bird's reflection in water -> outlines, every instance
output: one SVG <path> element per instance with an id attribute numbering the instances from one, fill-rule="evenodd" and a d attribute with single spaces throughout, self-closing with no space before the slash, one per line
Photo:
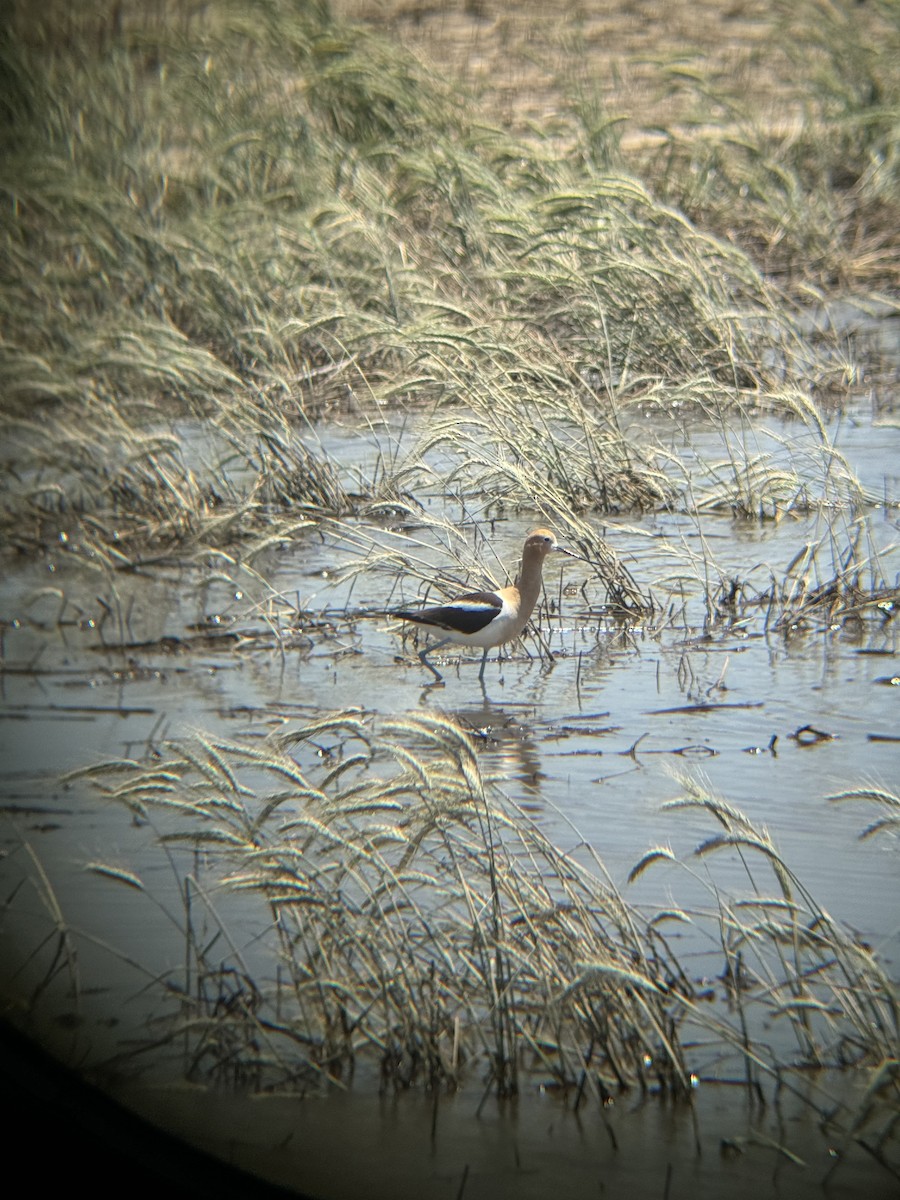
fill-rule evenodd
<path id="1" fill-rule="evenodd" d="M 527 811 L 534 811 L 542 806 L 537 803 L 544 775 L 541 769 L 541 761 L 531 724 L 535 712 L 534 705 L 495 705 L 485 698 L 484 702 L 445 712 L 445 716 L 451 717 L 470 732 L 477 747 L 484 771 Z"/>

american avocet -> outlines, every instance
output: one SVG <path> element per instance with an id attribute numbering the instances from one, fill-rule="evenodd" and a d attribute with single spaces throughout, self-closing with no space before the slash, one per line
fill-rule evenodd
<path id="1" fill-rule="evenodd" d="M 429 661 L 427 655 L 448 643 L 478 647 L 484 650 L 478 679 L 483 680 L 488 651 L 517 637 L 526 625 L 540 594 L 544 559 L 550 552 L 560 552 L 575 558 L 579 556 L 557 544 L 554 534 L 546 528 L 538 528 L 530 533 L 524 543 L 520 573 L 516 584 L 491 591 L 469 593 L 440 605 L 417 610 L 398 611 L 392 615 L 424 626 L 443 635 L 438 642 L 426 647 L 419 655 L 421 662 L 441 681 L 443 677 Z"/>

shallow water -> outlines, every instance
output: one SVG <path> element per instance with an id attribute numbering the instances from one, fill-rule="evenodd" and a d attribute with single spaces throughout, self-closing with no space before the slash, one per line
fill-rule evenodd
<path id="1" fill-rule="evenodd" d="M 762 1182 L 767 1196 L 796 1200 L 826 1195 L 832 1200 L 853 1200 L 860 1195 L 887 1200 L 893 1191 L 875 1179 L 861 1152 L 832 1173 L 834 1160 L 807 1118 L 746 1111 L 738 1089 L 715 1089 L 695 1100 L 696 1130 L 689 1109 L 650 1101 L 608 1108 L 601 1118 L 591 1106 L 576 1114 L 546 1092 L 515 1102 L 480 1104 L 479 1094 L 429 1097 L 408 1093 L 374 1100 L 341 1093 L 324 1105 L 315 1100 L 265 1096 L 242 1108 L 239 1131 L 235 1137 L 234 1106 L 227 1096 L 215 1097 L 199 1112 L 194 1092 L 168 1090 L 163 1101 L 146 1090 L 128 1092 L 129 1103 L 165 1128 L 191 1131 L 193 1141 L 278 1183 L 337 1200 L 433 1197 L 438 1200 L 543 1200 L 549 1194 L 568 1200 L 598 1196 L 669 1196 L 678 1200 L 718 1195 L 755 1200 Z M 774 1148 L 786 1141 L 808 1157 L 792 1162 Z"/>
<path id="2" fill-rule="evenodd" d="M 78 973 L 85 990 L 77 1003 L 62 972 L 40 1006 L 62 1054 L 93 1062 L 115 1054 L 159 1006 L 150 982 L 182 952 L 163 907 L 180 908 L 173 875 L 146 829 L 81 782 L 63 787 L 59 774 L 105 760 L 142 756 L 161 740 L 199 729 L 233 738 L 350 705 L 382 717 L 427 708 L 452 715 L 474 731 L 483 767 L 553 840 L 577 856 L 591 845 L 629 901 L 654 909 L 709 904 L 701 883 L 668 864 L 649 870 L 630 886 L 627 873 L 649 847 L 666 843 L 683 857 L 714 831 L 694 813 L 662 810 L 679 792 L 678 774 L 696 775 L 771 835 L 781 855 L 821 906 L 867 938 L 894 979 L 900 957 L 896 843 L 892 837 L 858 838 L 877 814 L 863 803 L 832 803 L 827 796 L 867 784 L 895 790 L 900 779 L 899 625 L 892 615 L 836 628 L 767 632 L 759 610 L 714 628 L 705 626 L 704 583 L 710 571 L 751 581 L 761 592 L 806 542 L 823 537 L 823 516 L 756 521 L 708 511 L 701 520 L 676 513 L 604 523 L 605 536 L 636 578 L 672 607 L 673 619 L 623 629 L 584 605 L 593 583 L 583 563 L 555 559 L 545 575 L 547 594 L 561 609 L 541 624 L 553 661 L 531 640 L 502 661 L 489 661 L 482 689 L 476 660 L 455 651 L 437 656 L 446 682 L 438 689 L 382 610 L 415 599 L 417 589 L 378 572 L 344 578 L 355 553 L 335 534 L 301 539 L 269 564 L 282 637 L 271 632 L 271 590 L 249 574 L 227 577 L 221 563 L 110 577 L 62 539 L 55 554 L 0 581 L 3 830 L 0 878 L 9 907 L 2 935 L 5 995 L 28 997 L 46 968 L 32 954 L 46 936 L 54 905 L 78 935 Z M 520 1108 L 473 1124 L 466 1098 L 442 1103 L 448 1162 L 423 1131 L 433 1115 L 415 1099 L 365 1111 L 365 1099 L 341 1098 L 278 1111 L 298 1137 L 319 1144 L 352 1107 L 361 1150 L 329 1195 L 355 1195 L 363 1168 L 375 1194 L 396 1195 L 427 1176 L 431 1195 L 458 1195 L 460 1162 L 473 1164 L 464 1195 L 543 1194 L 564 1163 L 573 1196 L 587 1194 L 598 1176 L 627 1178 L 642 1151 L 608 1157 L 608 1136 L 594 1112 L 584 1121 L 538 1097 Z M 900 491 L 900 426 L 884 397 L 833 420 L 835 442 L 869 493 L 896 498 Z M 671 1195 L 698 1193 L 708 1159 L 697 1159 L 687 1121 L 648 1106 L 618 1133 L 622 1141 L 673 1138 L 671 1157 L 654 1157 L 646 1168 L 663 1195 L 667 1162 L 675 1162 Z M 381 451 L 380 434 L 335 427 L 321 432 L 322 443 L 352 478 Z M 889 581 L 898 578 L 898 514 L 890 508 L 872 513 L 868 532 Z M 749 1193 L 765 1150 L 729 1159 L 708 1151 L 735 1195 Z M 512 568 L 534 513 L 492 523 L 499 560 Z M 747 1128 L 741 1100 L 730 1108 L 717 1100 L 701 1104 L 713 1146 L 728 1130 Z M 91 861 L 135 870 L 157 901 L 84 871 Z M 757 443 L 797 453 L 796 428 L 761 419 Z M 721 956 L 681 933 L 698 976 L 721 969 Z M 703 462 L 722 452 L 719 431 L 691 428 L 691 446 Z M 327 1177 L 314 1154 L 300 1183 L 316 1191 Z M 258 929 L 242 927 L 238 909 L 233 928 L 250 954 Z M 656 422 L 654 437 L 679 441 L 678 425 Z M 806 744 L 799 732 L 809 725 L 828 736 Z M 783 1166 L 784 1194 L 801 1194 Z M 304 615 L 291 625 L 291 605 Z"/>

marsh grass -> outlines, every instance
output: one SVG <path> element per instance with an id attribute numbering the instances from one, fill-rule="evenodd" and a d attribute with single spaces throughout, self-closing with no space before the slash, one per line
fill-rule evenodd
<path id="1" fill-rule="evenodd" d="M 877 836 L 888 836 L 894 834 L 900 827 L 900 796 L 888 789 L 874 786 L 862 787 L 835 794 L 828 797 L 829 802 L 838 803 L 852 802 L 869 805 L 879 813 L 876 819 L 864 828 L 859 835 L 862 840 Z"/>
<path id="2" fill-rule="evenodd" d="M 821 907 L 783 859 L 768 832 L 755 827 L 743 814 L 710 792 L 701 779 L 681 779 L 682 795 L 665 806 L 670 810 L 697 811 L 714 819 L 720 830 L 696 847 L 694 861 L 678 864 L 710 892 L 710 910 L 660 914 L 664 923 L 674 919 L 705 925 L 711 942 L 718 942 L 725 1008 L 690 1012 L 687 1023 L 700 1029 L 700 1043 L 715 1063 L 715 1047 L 723 1052 L 717 1072 L 730 1060 L 742 1063 L 747 1091 L 764 1103 L 765 1081 L 803 1097 L 816 1113 L 824 1135 L 837 1140 L 842 1155 L 853 1140 L 894 1176 L 898 1173 L 891 1146 L 900 1106 L 895 1064 L 900 1036 L 900 1011 L 895 986 L 869 944 L 847 929 Z M 675 857 L 665 846 L 651 849 L 631 871 L 631 880 Z M 894 809 L 897 799 L 888 793 L 862 790 L 829 798 L 835 801 L 863 799 Z M 860 1072 L 861 1084 L 855 1099 L 849 1099 L 839 1073 L 850 1067 Z M 816 1068 L 801 1085 L 801 1069 Z M 740 894 L 737 879 L 745 879 L 747 892 Z M 866 832 L 880 831 L 880 822 Z"/>
<path id="3" fill-rule="evenodd" d="M 889 630 L 900 602 L 900 589 L 888 570 L 897 546 L 874 541 L 870 523 L 866 516 L 853 518 L 843 514 L 813 531 L 789 563 L 777 568 L 763 561 L 738 570 L 719 562 L 701 531 L 698 548 L 674 546 L 669 556 L 673 565 L 654 582 L 654 590 L 671 622 L 679 612 L 672 600 L 680 596 L 700 601 L 702 620 L 693 619 L 708 632 L 736 627 L 746 630 L 754 627 L 788 636 L 801 632 L 831 633 L 840 630 L 858 640 Z"/>
<path id="4" fill-rule="evenodd" d="M 789 626 L 819 611 L 830 618 L 892 601 L 890 578 L 865 530 L 865 510 L 874 507 L 827 439 L 818 397 L 829 376 L 792 324 L 783 301 L 744 252 L 668 207 L 611 147 L 586 81 L 573 78 L 544 140 L 475 118 L 464 94 L 377 31 L 343 24 L 318 8 L 217 6 L 216 13 L 109 11 L 101 3 L 59 22 L 14 20 L 5 34 L 6 79 L 2 227 L 8 252 L 0 289 L 4 326 L 0 529 L 7 545 L 32 556 L 63 542 L 111 570 L 211 552 L 242 567 L 314 527 L 354 529 L 363 567 L 427 578 L 419 563 L 385 549 L 376 525 L 384 519 L 419 522 L 434 499 L 458 501 L 466 519 L 536 512 L 592 564 L 599 613 L 653 614 L 653 588 L 637 582 L 595 530 L 598 516 L 673 510 L 767 521 L 819 510 L 823 530 L 769 586 L 757 588 L 704 560 L 709 619 L 735 594 L 767 604 L 768 621 Z M 317 424 L 328 417 L 377 432 L 382 414 L 409 411 L 411 431 L 350 481 L 322 443 Z M 677 413 L 720 429 L 723 455 L 693 454 L 690 436 L 676 449 L 647 434 L 647 421 Z M 764 412 L 783 421 L 780 448 L 762 444 L 755 427 Z M 456 584 L 479 564 L 461 561 Z"/>
<path id="5" fill-rule="evenodd" d="M 60 984 L 77 1015 L 83 983 L 79 960 L 77 932 L 71 927 L 47 869 L 31 842 L 23 838 L 16 851 L 26 865 L 21 880 L 7 897 L 6 905 L 23 904 L 22 890 L 29 889 L 36 895 L 45 917 L 46 934 L 17 961 L 6 964 L 4 986 L 17 990 L 18 997 L 27 996 L 24 1006 L 33 1011 L 40 1005 L 45 994 L 52 994 Z"/>
<path id="6" fill-rule="evenodd" d="M 665 195 L 703 225 L 724 231 L 751 252 L 768 275 L 780 278 L 799 298 L 819 290 L 873 291 L 890 288 L 898 270 L 897 219 L 897 119 L 900 108 L 900 23 L 894 4 L 874 4 L 862 22 L 853 6 L 817 0 L 775 5 L 764 49 L 747 63 L 750 77 L 774 82 L 785 97 L 777 112 L 746 87 L 746 74 L 708 71 L 698 60 L 693 71 L 672 72 L 672 86 L 692 116 L 665 130 L 663 145 L 638 155 Z"/>
<path id="7" fill-rule="evenodd" d="M 486 1070 L 486 1088 L 503 1096 L 519 1091 L 521 1072 L 536 1070 L 566 1087 L 602 1096 L 630 1086 L 684 1096 L 691 1088 L 678 1041 L 678 996 L 691 990 L 661 938 L 620 896 L 598 862 L 588 869 L 567 858 L 481 772 L 468 737 L 447 718 L 418 715 L 375 724 L 350 710 L 325 717 L 252 746 L 198 739 L 162 747 L 155 763 L 110 763 L 85 772 L 108 797 L 153 826 L 173 864 L 183 897 L 201 896 L 213 919 L 227 892 L 259 904 L 261 927 L 269 929 L 257 976 L 236 949 L 214 973 L 186 914 L 184 928 L 189 961 L 164 982 L 182 1001 L 171 1028 L 172 1045 L 188 1042 L 187 1061 L 197 1068 L 215 1045 L 228 1047 L 228 1066 L 267 1084 L 347 1079 L 357 1063 L 377 1066 L 385 1086 L 452 1085 Z M 221 1004 L 222 976 L 247 986 L 233 1004 Z"/>
<path id="8" fill-rule="evenodd" d="M 715 828 L 681 864 L 667 846 L 652 847 L 633 868 L 629 881 L 665 868 L 687 872 L 687 891 L 704 890 L 710 903 L 679 908 L 677 875 L 669 908 L 648 915 L 624 899 L 590 846 L 563 852 L 482 772 L 470 736 L 445 716 L 419 714 L 380 721 L 348 709 L 243 745 L 203 737 L 161 745 L 152 760 L 110 762 L 76 773 L 151 828 L 178 882 L 185 914 L 173 918 L 185 945 L 184 961 L 159 980 L 177 1009 L 154 1031 L 153 1050 L 176 1053 L 189 1076 L 228 1079 L 257 1087 L 347 1085 L 354 1073 L 377 1074 L 384 1088 L 481 1086 L 506 1096 L 548 1079 L 564 1089 L 576 1107 L 592 1096 L 602 1106 L 623 1091 L 687 1098 L 699 1083 L 743 1081 L 752 1107 L 787 1097 L 810 1108 L 829 1143 L 843 1153 L 853 1141 L 893 1172 L 891 1138 L 900 1108 L 895 1069 L 900 1023 L 896 993 L 873 949 L 824 911 L 781 856 L 773 839 L 695 779 L 681 779 L 681 796 L 666 807 L 711 821 Z M 130 890 L 144 886 L 128 869 L 94 861 L 91 870 Z M 897 797 L 873 790 L 832 797 L 872 801 L 893 815 Z M 679 961 L 677 930 L 691 927 L 691 950 Z M 232 896 L 241 897 L 240 934 L 228 915 Z M 848 1094 L 845 1072 L 851 1068 L 860 1087 Z"/>
<path id="9" fill-rule="evenodd" d="M 409 507 L 394 509 L 394 526 L 389 530 L 374 531 L 366 525 L 332 522 L 327 529 L 351 560 L 341 575 L 345 581 L 385 572 L 395 587 L 419 582 L 422 590 L 418 598 L 425 601 L 432 592 L 437 599 L 467 590 L 502 587 L 515 579 L 522 547 L 513 547 L 511 561 L 504 562 L 477 522 L 460 523 L 447 516 L 442 516 Z M 580 556 L 579 572 L 587 571 L 589 580 L 602 591 L 607 609 L 625 614 L 641 615 L 653 612 L 653 595 L 640 589 L 626 565 L 588 523 L 571 518 L 563 524 L 560 511 L 547 506 L 544 519 L 552 521 L 563 546 Z M 409 603 L 409 596 L 403 595 L 392 606 Z M 466 526 L 472 524 L 472 535 L 467 537 Z M 393 603 L 393 591 L 389 590 L 389 603 Z"/>
<path id="10" fill-rule="evenodd" d="M 36 550 L 66 525 L 87 524 L 95 551 L 131 562 L 160 545 L 234 547 L 276 530 L 289 508 L 313 517 L 364 512 L 369 503 L 428 489 L 434 478 L 429 456 L 450 453 L 446 487 L 479 490 L 497 506 L 532 507 L 576 521 L 589 512 L 649 510 L 672 504 L 671 485 L 623 416 L 668 385 L 700 403 L 714 385 L 725 410 L 749 387 L 763 403 L 781 404 L 774 375 L 759 364 L 784 360 L 794 335 L 773 292 L 747 256 L 660 203 L 642 180 L 586 148 L 579 154 L 555 138 L 541 144 L 475 118 L 462 93 L 392 41 L 335 20 L 316 6 L 222 6 L 204 16 L 93 5 L 62 21 L 29 21 L 21 10 L 4 35 L 3 55 L 17 67 L 6 78 L 2 229 L 8 251 L 0 295 L 5 328 L 3 426 L 13 450 L 3 463 L 3 527 L 21 550 Z M 429 429 L 399 475 L 362 478 L 351 496 L 313 433 L 318 416 L 405 407 L 427 412 Z M 219 460 L 200 464 L 183 432 L 185 420 L 199 422 L 231 447 Z"/>
<path id="11" fill-rule="evenodd" d="M 742 813 L 709 792 L 700 780 L 682 780 L 683 796 L 665 806 L 670 810 L 698 810 L 712 817 L 721 829 L 696 847 L 696 859 L 733 855 L 750 889 L 749 896 L 732 896 L 733 884 L 724 890 L 713 871 L 706 883 L 722 918 L 720 933 L 724 962 L 723 977 L 740 1024 L 759 1052 L 766 1018 L 780 1018 L 789 1026 L 801 1061 L 821 1066 L 865 1062 L 879 1065 L 896 1051 L 900 1017 L 894 988 L 867 944 L 843 929 L 815 900 L 785 862 L 767 831 L 755 828 Z M 631 872 L 634 879 L 645 868 L 642 862 Z"/>
<path id="12" fill-rule="evenodd" d="M 340 0 L 332 10 L 389 30 L 439 63 L 455 65 L 485 106 L 520 136 L 541 143 L 556 137 L 594 170 L 626 170 L 649 182 L 658 197 L 675 205 L 697 225 L 739 245 L 804 302 L 821 289 L 890 290 L 897 273 L 897 188 L 898 18 L 892 0 L 862 5 L 818 0 L 732 5 L 676 0 L 654 7 L 640 23 L 628 7 L 610 10 L 597 5 L 521 4 L 489 21 L 468 20 L 439 8 L 414 10 L 403 3 L 372 5 Z"/>

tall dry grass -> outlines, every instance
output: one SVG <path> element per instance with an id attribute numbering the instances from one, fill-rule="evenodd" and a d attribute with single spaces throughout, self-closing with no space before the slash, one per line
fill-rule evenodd
<path id="1" fill-rule="evenodd" d="M 552 507 L 566 514 L 652 508 L 672 504 L 672 488 L 657 457 L 624 419 L 675 387 L 681 403 L 703 403 L 712 392 L 725 413 L 749 393 L 778 408 L 784 364 L 795 338 L 777 297 L 746 255 L 661 203 L 643 180 L 550 138 L 544 145 L 482 121 L 461 90 L 438 78 L 394 41 L 332 19 L 324 8 L 220 6 L 205 14 L 96 5 L 34 21 L 21 9 L 4 34 L 3 234 L 8 251 L 0 284 L 3 316 L 3 529 L 25 551 L 86 520 L 83 535 L 97 552 L 137 558 L 154 544 L 231 547 L 277 529 L 288 508 L 314 516 L 345 515 L 427 483 L 445 443 L 465 467 L 461 485 L 506 505 Z M 401 478 L 374 476 L 349 493 L 310 424 L 324 412 L 347 417 L 401 405 L 429 412 L 431 428 Z M 191 431 L 200 428 L 219 449 L 212 459 L 198 458 Z"/>
<path id="2" fill-rule="evenodd" d="M 257 747 L 198 739 L 164 746 L 156 763 L 111 763 L 86 772 L 105 795 L 152 825 L 178 872 L 184 902 L 185 966 L 163 982 L 179 1002 L 169 1030 L 173 1048 L 186 1041 L 188 1070 L 219 1070 L 212 1048 L 229 1046 L 220 1069 L 262 1082 L 336 1080 L 374 1063 L 387 1085 L 454 1084 L 487 1070 L 487 1089 L 503 1096 L 519 1090 L 522 1071 L 545 1071 L 562 1084 L 601 1096 L 632 1085 L 684 1096 L 691 1088 L 678 1037 L 679 1008 L 691 987 L 661 938 L 620 895 L 597 861 L 587 869 L 568 858 L 482 774 L 469 739 L 451 720 L 418 714 L 375 724 L 361 713 L 344 711 L 270 738 Z M 226 956 L 229 976 L 246 981 L 246 995 L 225 1009 L 217 1000 L 223 949 L 211 959 L 194 930 L 190 895 L 214 911 L 235 891 L 258 910 L 266 935 L 256 975 L 238 950 Z M 130 887 L 143 886 L 134 875 L 95 862 L 92 868 Z"/>
<path id="3" fill-rule="evenodd" d="M 150 828 L 176 877 L 184 913 L 165 913 L 185 945 L 182 962 L 157 981 L 168 997 L 169 1018 L 154 1025 L 153 1050 L 172 1055 L 190 1077 L 314 1089 L 375 1072 L 384 1087 L 473 1085 L 503 1096 L 551 1078 L 577 1106 L 592 1096 L 601 1106 L 627 1090 L 685 1098 L 715 1081 L 744 1082 L 751 1105 L 766 1105 L 786 1095 L 812 1113 L 839 1157 L 853 1142 L 894 1172 L 892 1136 L 900 1103 L 895 1067 L 900 1025 L 896 991 L 874 949 L 825 910 L 782 857 L 774 839 L 696 780 L 685 779 L 669 811 L 697 814 L 714 829 L 681 863 L 665 844 L 648 849 L 629 878 L 668 868 L 671 903 L 650 914 L 629 903 L 587 845 L 565 853 L 482 772 L 471 738 L 448 717 L 420 714 L 381 720 L 347 709 L 245 744 L 202 737 L 161 745 L 152 759 L 104 763 L 76 774 Z M 144 882 L 127 867 L 96 861 L 89 867 L 114 885 L 144 892 Z M 876 802 L 888 818 L 876 830 L 889 837 L 897 797 L 863 790 L 832 799 Z M 240 935 L 233 926 L 232 896 L 241 899 Z"/>

